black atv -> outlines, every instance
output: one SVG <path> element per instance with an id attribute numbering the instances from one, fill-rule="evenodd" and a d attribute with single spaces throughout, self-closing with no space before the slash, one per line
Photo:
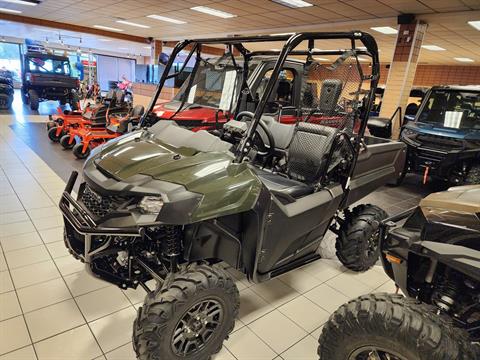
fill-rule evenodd
<path id="1" fill-rule="evenodd" d="M 283 35 L 211 39 L 181 42 L 174 49 L 139 130 L 113 140 L 93 150 L 85 164 L 77 200 L 71 194 L 78 175 L 73 172 L 59 203 L 65 222 L 65 243 L 73 256 L 83 262 L 92 275 L 126 289 L 142 286 L 148 293 L 134 325 L 133 343 L 138 359 L 163 358 L 207 359 L 219 350 L 233 328 L 239 305 L 239 293 L 232 279 L 218 264 L 224 262 L 247 275 L 251 282 L 263 282 L 318 259 L 317 250 L 328 228 L 337 233 L 337 255 L 345 266 L 356 271 L 365 271 L 376 263 L 379 253 L 379 224 L 387 216 L 381 208 L 371 205 L 350 206 L 396 176 L 405 162 L 404 143 L 366 137 L 364 133 L 379 74 L 377 43 L 369 34 L 357 31 L 340 33 L 300 33 L 290 37 Z M 235 116 L 218 129 L 193 132 L 174 123 L 176 113 L 160 119 L 153 110 L 166 81 L 179 74 L 171 70 L 177 56 L 188 46 L 190 52 L 185 63 L 196 53 L 194 72 L 204 60 L 201 50 L 203 44 L 224 47 L 231 61 L 224 85 L 215 87 L 203 96 L 218 97 L 222 106 L 234 109 Z M 304 56 L 304 82 L 300 90 L 309 95 L 309 108 L 297 107 L 295 113 L 302 118 L 295 126 L 279 123 L 276 118 L 264 113 L 288 55 Z M 261 98 L 256 100 L 248 86 L 249 57 L 261 55 L 277 55 L 277 61 Z M 344 40 L 352 49 L 333 51 L 317 51 L 314 40 Z M 266 43 L 271 41 L 286 42 L 280 52 L 251 52 L 245 47 L 254 42 Z M 371 57 L 371 73 L 363 73 L 358 55 Z M 197 89 L 192 76 L 180 109 Z M 330 119 L 335 127 L 309 122 L 312 117 Z M 314 61 L 317 55 L 330 57 L 333 63 L 327 66 Z M 250 102 L 255 105 L 255 113 L 237 110 Z M 156 280 L 156 289 L 149 289 L 145 283 L 152 278 Z M 240 66 L 233 55 L 235 49 L 244 58 Z M 307 50 L 295 50 L 301 43 Z M 241 94 L 237 104 L 234 94 Z"/>
<path id="2" fill-rule="evenodd" d="M 0 109 L 10 109 L 14 98 L 14 94 L 13 77 L 12 73 L 10 71 L 0 70 Z"/>
<path id="3" fill-rule="evenodd" d="M 472 345 L 480 340 L 480 237 L 480 186 L 464 186 L 433 194 L 422 200 L 419 206 L 384 221 L 381 227 L 382 264 L 386 272 L 407 297 L 390 294 L 374 294 L 357 298 L 342 306 L 331 316 L 322 333 L 318 352 L 322 360 L 388 359 L 395 360 L 472 360 L 480 358 L 479 345 Z"/>
<path id="4" fill-rule="evenodd" d="M 21 91 L 23 103 L 30 106 L 31 110 L 38 110 L 40 101 L 45 100 L 59 100 L 62 105 L 69 103 L 73 110 L 77 110 L 79 98 L 77 92 L 80 85 L 79 79 L 71 76 L 71 67 L 68 57 L 38 52 L 33 52 L 29 51 L 23 56 L 22 71 L 22 86 Z"/>

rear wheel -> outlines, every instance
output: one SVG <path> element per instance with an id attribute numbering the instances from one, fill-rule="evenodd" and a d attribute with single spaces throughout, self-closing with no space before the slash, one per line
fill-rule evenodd
<path id="1" fill-rule="evenodd" d="M 84 159 L 88 157 L 90 153 L 90 147 L 87 147 L 84 153 L 83 151 L 83 143 L 79 143 L 73 146 L 73 154 L 79 159 Z"/>
<path id="2" fill-rule="evenodd" d="M 380 222 L 388 216 L 386 212 L 377 206 L 369 205 L 359 205 L 352 210 L 345 213 L 345 219 L 340 228 L 336 243 L 336 253 L 338 258 L 344 266 L 351 270 L 359 272 L 368 270 L 376 263 L 379 257 Z"/>
<path id="3" fill-rule="evenodd" d="M 29 101 L 31 110 L 36 111 L 38 110 L 39 106 L 39 97 L 36 91 L 34 90 L 30 90 L 29 93 Z"/>
<path id="4" fill-rule="evenodd" d="M 63 134 L 63 132 L 58 135 L 57 137 L 57 131 L 58 127 L 56 126 L 52 127 L 48 130 L 48 135 L 49 139 L 53 142 L 59 142 L 60 139 Z"/>
<path id="5" fill-rule="evenodd" d="M 235 284 L 227 272 L 217 266 L 213 266 L 191 264 L 186 268 L 170 276 L 161 288 L 147 295 L 143 307 L 139 309 L 134 325 L 133 334 L 133 343 L 137 358 L 141 360 L 162 359 L 172 359 L 203 360 L 220 351 L 223 343 L 233 329 L 235 321 L 239 308 L 239 293 Z"/>
<path id="6" fill-rule="evenodd" d="M 473 185 L 480 184 L 480 165 L 473 165 L 470 169 L 466 176 L 464 184 L 469 185 Z"/>
<path id="7" fill-rule="evenodd" d="M 410 360 L 461 360 L 478 359 L 478 347 L 470 342 L 466 332 L 453 326 L 449 318 L 436 314 L 436 308 L 422 303 L 414 299 L 407 299 L 400 295 L 388 294 L 370 294 L 355 299 L 341 306 L 330 318 L 326 324 L 319 339 L 318 354 L 321 360 L 365 360 L 369 359 Z"/>
<path id="8" fill-rule="evenodd" d="M 69 150 L 73 148 L 76 144 L 75 140 L 73 140 L 70 144 L 70 135 L 68 134 L 64 135 L 60 138 L 60 143 L 63 148 L 67 150 Z"/>

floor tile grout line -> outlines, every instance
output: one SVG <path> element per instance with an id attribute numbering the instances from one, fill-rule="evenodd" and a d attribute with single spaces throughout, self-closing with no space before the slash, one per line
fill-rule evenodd
<path id="1" fill-rule="evenodd" d="M 17 289 L 7 260 L 5 258 L 6 262 L 7 270 L 11 279 L 15 292 L 20 309 L 22 313 L 22 317 L 24 321 L 30 340 L 35 355 L 38 360 L 37 350 L 36 352 L 35 346 L 33 346 L 33 337 L 32 337 L 30 329 L 26 320 L 24 311 L 18 295 Z M 3 246 L 0 241 L 0 247 L 4 253 Z M 26 208 L 22 205 L 24 204 L 20 202 L 25 212 L 26 212 Z M 13 187 L 10 180 L 7 176 L 8 181 L 12 187 Z M 27 213 L 28 218 L 31 220 L 30 215 Z M 36 229 L 35 225 L 34 228 Z"/>
<path id="2" fill-rule="evenodd" d="M 53 262 L 53 263 L 60 275 L 76 306 L 79 312 L 84 319 L 84 320 L 87 325 L 90 332 L 98 346 L 102 354 L 105 355 L 103 350 L 88 323 L 88 322 L 85 316 L 81 310 L 70 289 L 67 283 L 63 277 L 63 275 L 58 267 L 58 266 L 52 257 L 49 252 L 50 257 Z M 30 214 L 27 211 L 27 215 L 34 227 L 37 231 L 43 243 L 45 244 L 45 243 L 39 232 L 37 228 L 33 222 Z M 31 342 L 33 343 L 33 340 L 29 329 L 23 313 L 23 309 L 21 308 L 22 312 L 22 315 L 30 337 Z M 32 346 L 34 349 L 35 354 L 38 360 L 38 358 L 35 347 L 36 346 Z M 16 290 L 15 284 L 13 282 L 13 278 L 11 278 L 13 286 Z M 24 205 L 21 201 L 22 206 L 26 212 L 27 209 L 24 206 Z M 20 301 L 17 293 L 17 300 L 19 301 L 20 307 L 21 307 Z M 9 181 L 11 186 L 13 187 L 10 181 L 10 179 L 7 180 Z M 10 271 L 9 273 L 10 277 L 12 277 Z M 25 165 L 22 160 L 23 166 L 25 166 Z M 27 167 L 28 172 L 30 172 L 28 168 Z M 3 247 L 2 250 L 3 252 Z M 7 266 L 8 268 L 8 263 Z"/>

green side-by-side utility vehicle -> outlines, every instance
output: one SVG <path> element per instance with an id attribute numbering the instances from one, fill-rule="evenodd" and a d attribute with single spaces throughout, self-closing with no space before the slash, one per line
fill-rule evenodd
<path id="1" fill-rule="evenodd" d="M 219 350 L 233 328 L 240 304 L 238 289 L 223 264 L 241 271 L 252 282 L 263 282 L 318 259 L 317 250 L 329 228 L 338 235 L 336 246 L 338 258 L 350 270 L 365 271 L 378 260 L 379 223 L 387 214 L 374 205 L 354 205 L 363 197 L 399 175 L 405 162 L 405 145 L 399 142 L 363 136 L 379 76 L 378 50 L 375 40 L 369 34 L 357 31 L 211 39 L 180 42 L 174 49 L 155 94 L 138 130 L 97 147 L 85 163 L 77 200 L 71 195 L 78 175 L 73 172 L 59 204 L 65 220 L 65 242 L 73 255 L 85 264 L 92 275 L 126 289 L 142 286 L 148 293 L 135 322 L 133 332 L 134 348 L 139 359 L 207 359 Z M 152 111 L 167 80 L 179 75 L 172 70 L 176 56 L 188 47 L 190 54 L 185 63 L 195 58 L 194 73 L 203 60 L 202 45 L 224 45 L 231 62 L 224 80 L 232 86 L 218 86 L 220 94 L 206 93 L 202 96 L 219 96 L 221 104 L 233 109 L 230 119 L 216 129 L 193 132 L 172 122 L 195 92 L 194 76 L 190 78 L 191 92 L 186 91 L 176 112 L 165 118 Z M 280 123 L 278 113 L 267 113 L 266 107 L 282 73 L 287 56 L 304 59 L 302 86 L 296 90 L 309 99 L 288 110 L 296 117 L 296 125 Z M 260 99 L 250 90 L 248 81 L 249 59 L 258 55 L 278 56 Z M 284 42 L 282 51 L 248 51 L 250 43 Z M 328 48 L 329 41 L 344 41 L 346 50 L 320 51 L 316 48 Z M 360 55 L 371 59 L 370 73 L 364 73 L 358 59 Z M 331 64 L 321 64 L 314 58 L 318 55 L 331 59 Z M 157 287 L 151 290 L 146 283 L 153 278 Z M 244 58 L 241 63 L 235 61 L 234 52 Z M 325 120 L 312 123 L 313 117 Z M 243 107 L 253 111 L 238 111 Z M 233 81 L 239 75 L 242 81 Z"/>

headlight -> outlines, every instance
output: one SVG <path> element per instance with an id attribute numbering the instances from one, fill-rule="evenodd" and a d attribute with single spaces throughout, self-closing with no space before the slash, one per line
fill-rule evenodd
<path id="1" fill-rule="evenodd" d="M 144 196 L 138 205 L 138 209 L 139 207 L 141 209 L 143 213 L 150 214 L 158 214 L 161 210 L 163 206 L 163 201 L 161 197 L 159 196 Z"/>

